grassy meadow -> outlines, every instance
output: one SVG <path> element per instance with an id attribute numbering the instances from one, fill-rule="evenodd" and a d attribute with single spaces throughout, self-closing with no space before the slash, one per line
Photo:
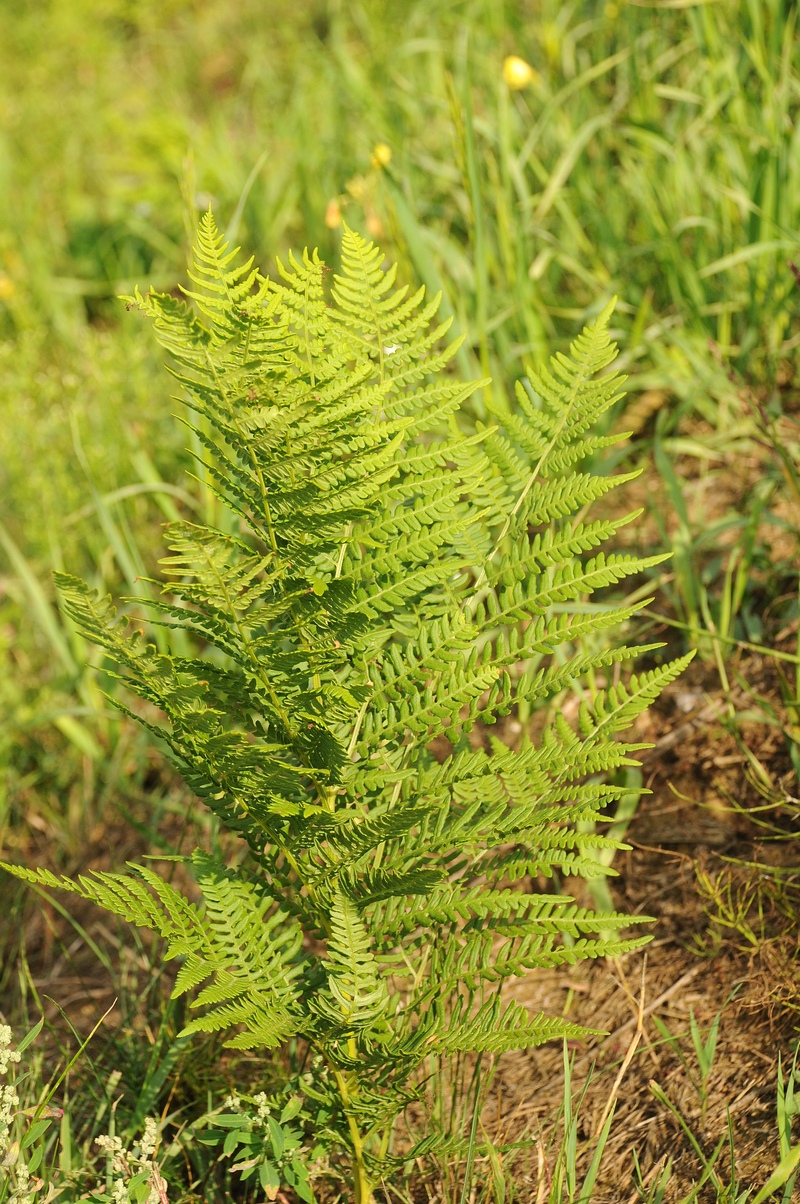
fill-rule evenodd
<path id="1" fill-rule="evenodd" d="M 480 1074 L 466 1061 L 431 1086 L 430 1117 L 409 1120 L 473 1133 L 470 1160 L 420 1159 L 386 1188 L 386 1200 L 447 1202 L 737 1204 L 796 1199 L 791 1163 L 800 982 L 797 954 L 800 787 L 800 323 L 800 39 L 794 0 L 416 0 L 239 0 L 49 0 L 37 6 L 5 0 L 0 9 L 0 858 L 72 874 L 225 841 L 142 731 L 109 704 L 117 684 L 60 611 L 50 574 L 68 570 L 118 598 L 156 591 L 163 521 L 196 513 L 213 524 L 218 500 L 188 454 L 181 399 L 148 327 L 117 298 L 136 286 L 178 290 L 198 216 L 211 205 L 221 229 L 263 267 L 307 245 L 336 267 L 343 222 L 380 243 L 405 281 L 442 294 L 441 312 L 465 338 L 455 365 L 463 378 L 492 377 L 472 402 L 474 421 L 515 405 L 514 384 L 559 351 L 616 296 L 613 326 L 629 388 L 607 423 L 630 436 L 602 460 L 602 471 L 643 469 L 618 505 L 643 512 L 622 550 L 673 555 L 633 584 L 639 599 L 653 598 L 625 637 L 699 655 L 636 735 L 652 744 L 630 781 L 653 792 L 615 816 L 614 834 L 630 839 L 616 879 L 583 885 L 588 901 L 657 917 L 649 952 L 531 982 L 530 1000 L 612 1034 L 592 1047 L 503 1056 Z M 45 1026 L 24 1052 L 17 1093 L 42 1128 L 41 1187 L 12 1194 L 11 1163 L 0 1161 L 0 1200 L 84 1200 L 113 1177 L 95 1137 L 118 1134 L 131 1149 L 151 1116 L 161 1124 L 160 1162 L 171 1201 L 263 1200 L 265 1191 L 204 1138 L 228 1095 L 267 1092 L 302 1067 L 231 1054 L 212 1036 L 189 1046 L 155 946 L 85 907 L 74 911 L 3 876 L 0 887 L 0 1017 L 19 1040 L 44 1014 Z M 319 1154 L 320 1200 L 350 1197 Z"/>

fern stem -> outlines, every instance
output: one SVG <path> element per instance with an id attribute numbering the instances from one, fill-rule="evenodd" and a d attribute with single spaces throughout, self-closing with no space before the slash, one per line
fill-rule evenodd
<path id="1" fill-rule="evenodd" d="M 347 750 L 347 756 L 348 760 L 352 760 L 357 744 L 359 732 L 369 704 L 370 698 L 364 699 L 364 701 L 357 715 Z"/>
<path id="2" fill-rule="evenodd" d="M 348 524 L 347 537 L 343 542 L 338 557 L 334 575 L 334 579 L 339 579 L 341 576 L 345 556 L 349 541 L 353 531 L 354 525 L 352 522 Z"/>
<path id="3" fill-rule="evenodd" d="M 478 1052 L 472 1080 L 473 1092 L 473 1106 L 465 1172 L 461 1195 L 460 1204 L 467 1204 L 470 1192 L 478 1126 L 480 1118 L 480 1101 L 482 1080 L 481 1075 L 482 1052 Z"/>
<path id="4" fill-rule="evenodd" d="M 357 1092 L 350 1092 L 344 1073 L 335 1067 L 331 1067 L 335 1078 L 347 1119 L 352 1148 L 352 1161 L 354 1181 L 354 1204 L 374 1204 L 374 1198 L 364 1162 L 364 1142 L 355 1119 L 350 1110 L 353 1096 Z"/>

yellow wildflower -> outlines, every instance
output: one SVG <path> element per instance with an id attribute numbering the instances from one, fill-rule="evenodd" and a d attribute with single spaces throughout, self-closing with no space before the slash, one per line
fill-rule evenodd
<path id="1" fill-rule="evenodd" d="M 508 87 L 513 90 L 522 90 L 534 82 L 539 77 L 536 71 L 526 60 L 514 55 L 510 55 L 504 60 L 503 69 L 503 78 Z"/>
<path id="2" fill-rule="evenodd" d="M 371 163 L 374 168 L 384 168 L 388 166 L 392 158 L 392 150 L 390 146 L 383 142 L 378 142 L 374 148 L 371 157 Z"/>

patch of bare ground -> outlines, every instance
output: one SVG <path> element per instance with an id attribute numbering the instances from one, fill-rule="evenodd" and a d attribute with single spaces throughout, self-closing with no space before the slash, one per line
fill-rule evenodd
<path id="1" fill-rule="evenodd" d="M 154 974 L 151 955 L 152 934 L 139 932 L 80 897 L 36 889 L 4 874 L 0 876 L 0 909 L 5 920 L 0 926 L 0 1015 L 20 1026 L 44 1014 L 47 1024 L 42 1041 L 50 1034 L 52 1056 L 57 1059 L 60 1036 L 84 1039 L 101 1023 L 89 1052 L 94 1057 L 124 1031 L 152 1047 L 154 1040 L 151 1023 L 160 1010 L 169 975 Z M 121 870 L 127 862 L 160 855 L 189 854 L 196 846 L 208 844 L 208 822 L 200 803 L 187 797 L 184 786 L 151 748 L 143 764 L 119 767 L 114 803 L 97 788 L 90 805 L 83 805 L 67 840 L 64 835 L 71 819 L 36 782 L 13 800 L 18 819 L 5 834 L 0 850 L 3 859 L 73 877 L 95 871 Z M 195 887 L 181 863 L 169 862 L 165 873 L 191 895 Z"/>
<path id="2" fill-rule="evenodd" d="M 762 1186 L 780 1160 L 775 1106 L 778 1057 L 790 1066 L 797 1042 L 800 1013 L 797 910 L 800 862 L 794 775 L 780 727 L 752 722 L 725 728 L 729 703 L 744 710 L 749 689 L 781 709 L 775 661 L 751 656 L 738 665 L 741 687 L 724 698 L 712 670 L 697 663 L 665 693 L 635 733 L 655 746 L 641 755 L 647 789 L 625 838 L 632 847 L 614 861 L 620 877 L 610 880 L 614 904 L 621 911 L 654 916 L 653 940 L 645 949 L 612 961 L 583 963 L 518 980 L 508 994 L 532 1009 L 562 1015 L 606 1034 L 574 1045 L 573 1097 L 585 1089 L 577 1136 L 586 1143 L 582 1168 L 587 1169 L 612 1086 L 635 1037 L 641 1009 L 643 1033 L 623 1078 L 593 1204 L 631 1204 L 640 1199 L 634 1171 L 634 1151 L 645 1183 L 652 1182 L 671 1158 L 674 1170 L 663 1204 L 674 1204 L 701 1178 L 702 1165 L 677 1117 L 655 1094 L 664 1091 L 708 1157 L 732 1124 L 740 1186 Z M 556 1044 L 501 1058 L 483 1118 L 486 1133 L 499 1145 L 532 1136 L 535 1146 L 514 1165 L 518 1200 L 538 1204 L 546 1200 L 554 1146 L 552 1139 L 563 1088 L 563 1048 Z M 721 1013 L 717 1051 L 703 1093 L 690 1035 L 692 1013 L 705 1036 L 717 1014 Z M 568 879 L 562 889 L 591 906 L 585 882 Z M 730 1181 L 727 1147 L 716 1168 L 723 1183 Z M 710 1184 L 700 1202 L 719 1199 Z M 766 772 L 772 788 L 754 771 L 754 762 Z M 663 1025 L 678 1039 L 677 1047 L 664 1038 Z"/>

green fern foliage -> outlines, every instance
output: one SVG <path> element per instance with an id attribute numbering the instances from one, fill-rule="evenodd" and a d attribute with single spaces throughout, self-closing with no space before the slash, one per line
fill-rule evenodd
<path id="1" fill-rule="evenodd" d="M 191 902 L 148 867 L 62 880 L 47 872 L 5 867 L 34 883 L 72 891 L 165 938 L 167 957 L 178 962 L 175 995 L 190 994 L 192 1017 L 185 1032 L 224 1030 L 232 1047 L 267 1048 L 299 1035 L 319 1054 L 318 1097 L 328 1092 L 353 1162 L 356 1200 L 364 1204 L 390 1153 L 387 1133 L 414 1093 L 415 1074 L 425 1058 L 460 1051 L 503 1052 L 582 1032 L 574 1026 L 502 1001 L 502 984 L 536 969 L 631 950 L 630 916 L 592 914 L 559 894 L 530 892 L 531 878 L 609 872 L 594 857 L 614 841 L 580 832 L 622 794 L 614 775 L 642 746 L 623 735 L 687 660 L 630 676 L 624 667 L 641 649 L 614 645 L 608 637 L 635 613 L 625 602 L 586 605 L 595 593 L 645 571 L 662 559 L 603 552 L 603 545 L 637 515 L 590 519 L 588 506 L 632 475 L 600 476 L 584 466 L 611 438 L 592 433 L 599 418 L 621 395 L 606 310 L 551 365 L 518 389 L 518 410 L 475 425 L 463 404 L 482 382 L 461 383 L 448 368 L 458 346 L 435 319 L 439 299 L 398 288 L 378 249 L 346 229 L 339 274 L 330 278 L 315 252 L 278 265 L 277 281 L 265 278 L 225 245 L 209 212 L 200 223 L 185 300 L 139 291 L 127 300 L 153 320 L 191 414 L 203 468 L 226 518 L 217 529 L 187 521 L 169 525 L 164 594 L 150 610 L 152 621 L 184 630 L 203 655 L 185 659 L 160 652 L 75 577 L 58 577 L 64 608 L 84 636 L 102 647 L 122 686 L 164 717 L 149 724 L 190 787 L 247 846 L 246 868 L 233 871 L 200 851 L 191 859 L 198 895 Z M 594 692 L 571 727 L 557 707 L 538 744 L 470 741 L 472 729 L 558 698 L 583 676 L 616 682 Z M 440 764 L 429 748 L 444 735 L 454 751 Z"/>

